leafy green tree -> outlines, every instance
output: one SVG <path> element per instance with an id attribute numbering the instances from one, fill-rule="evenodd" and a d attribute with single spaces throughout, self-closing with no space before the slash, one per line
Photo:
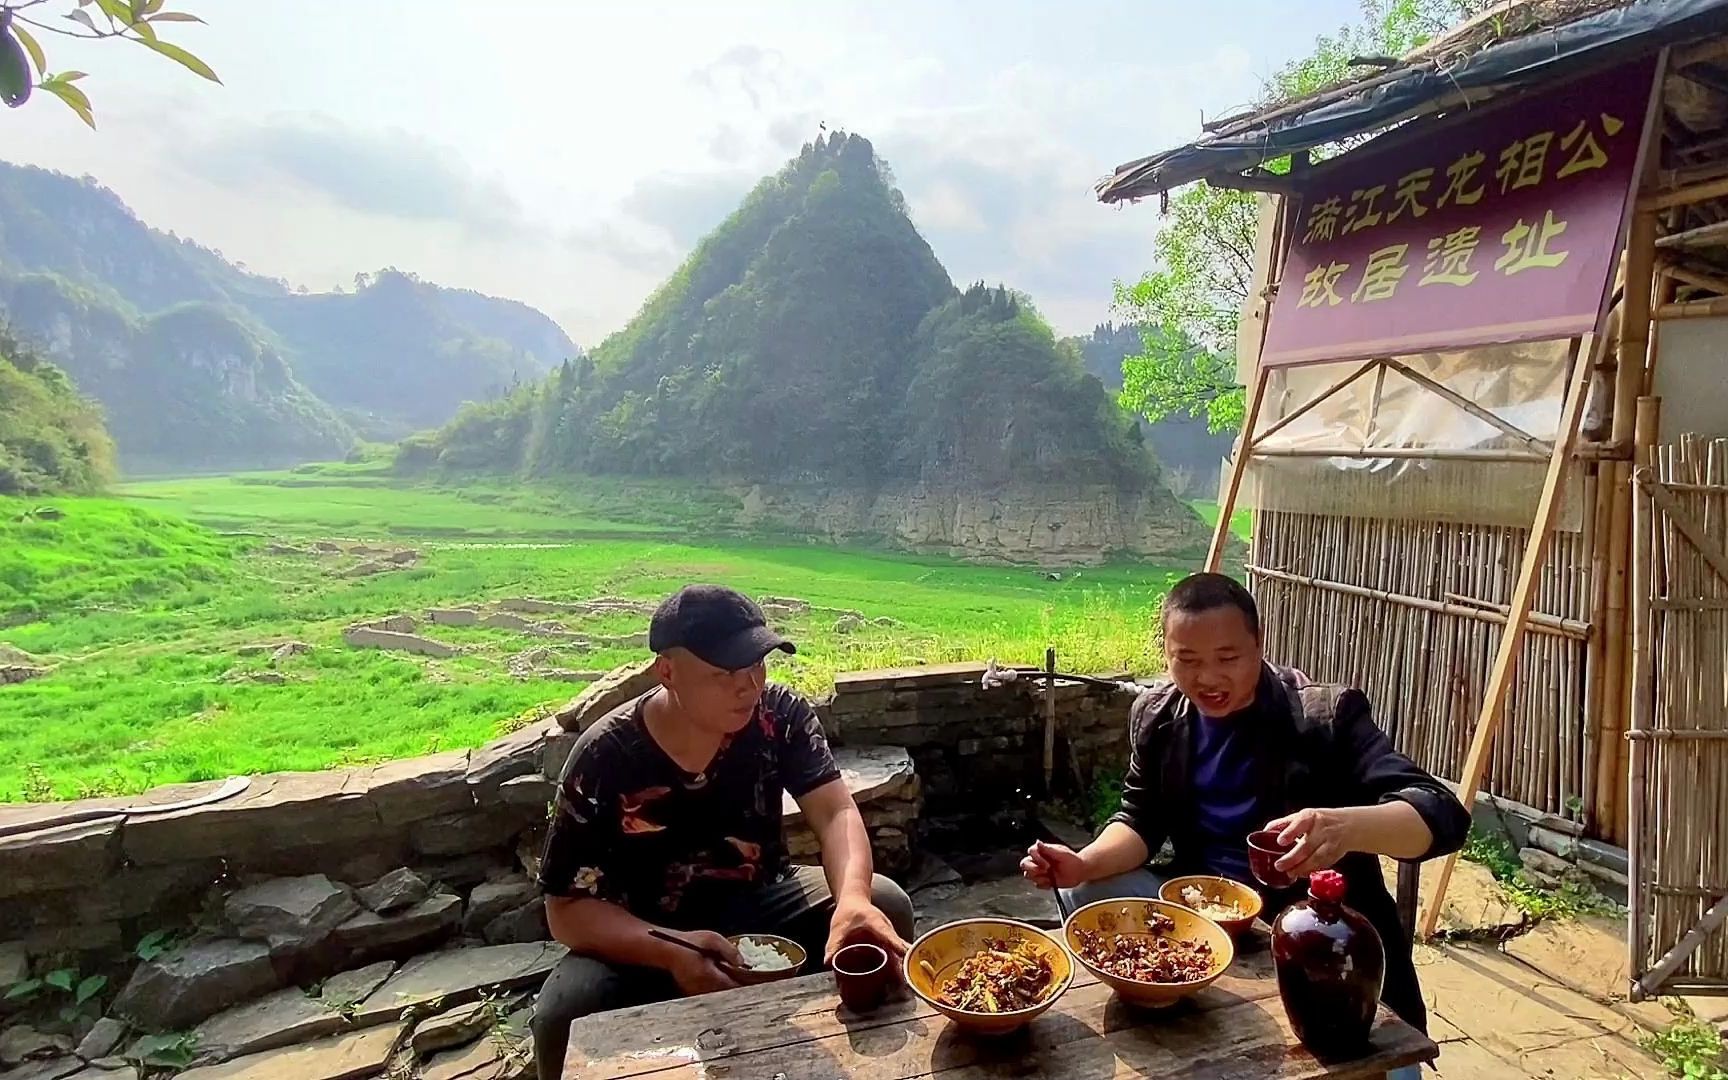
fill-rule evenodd
<path id="1" fill-rule="evenodd" d="M 114 479 L 114 447 L 105 429 L 101 409 L 78 393 L 64 373 L 21 344 L 6 326 L 0 324 L 0 496 L 65 491 L 90 491 Z"/>
<path id="2" fill-rule="evenodd" d="M 184 48 L 160 38 L 164 24 L 204 22 L 197 15 L 164 9 L 165 0 L 3 0 L 0 4 L 0 100 L 14 109 L 26 103 L 37 88 L 58 98 L 92 129 L 96 127 L 91 101 L 76 83 L 87 75 L 75 70 L 50 71 L 42 41 L 58 37 L 88 40 L 118 40 L 134 42 L 172 60 L 203 78 L 220 84 L 220 79 L 207 63 Z"/>
<path id="3" fill-rule="evenodd" d="M 1116 283 L 1117 314 L 1144 329 L 1143 350 L 1123 361 L 1121 404 L 1154 422 L 1172 414 L 1204 418 L 1213 432 L 1239 429 L 1244 411 L 1243 389 L 1236 381 L 1235 346 L 1238 318 L 1251 290 L 1259 203 L 1253 193 L 1221 189 L 1200 182 L 1175 195 L 1170 202 L 1171 219 L 1154 244 L 1157 267 L 1135 283 Z M 1494 0 L 1363 0 L 1361 21 L 1317 39 L 1313 53 L 1282 68 L 1264 87 L 1264 101 L 1282 100 L 1317 91 L 1350 77 L 1359 68 L 1352 61 L 1401 56 L 1463 19 L 1487 9 Z M 1270 164 L 1273 172 L 1288 169 L 1288 159 Z"/>

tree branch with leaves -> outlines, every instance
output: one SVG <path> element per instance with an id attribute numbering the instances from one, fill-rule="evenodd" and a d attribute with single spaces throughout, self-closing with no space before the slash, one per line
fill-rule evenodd
<path id="1" fill-rule="evenodd" d="M 1154 242 L 1156 268 L 1133 284 L 1116 283 L 1116 315 L 1142 328 L 1143 350 L 1123 360 L 1122 406 L 1154 422 L 1172 414 L 1204 418 L 1213 432 L 1236 430 L 1244 418 L 1243 388 L 1236 382 L 1235 347 L 1238 321 L 1253 280 L 1259 202 L 1254 194 L 1196 184 L 1170 199 L 1171 218 Z M 1266 85 L 1263 102 L 1287 99 L 1319 90 L 1352 76 L 1356 57 L 1401 56 L 1453 25 L 1489 7 L 1494 0 L 1363 0 L 1361 21 L 1317 39 L 1313 53 L 1286 66 Z M 1267 164 L 1271 172 L 1287 170 L 1288 159 Z M 1348 148 L 1342 145 L 1318 150 L 1317 158 Z"/>
<path id="2" fill-rule="evenodd" d="M 63 38 L 94 41 L 117 40 L 134 42 L 170 59 L 211 82 L 221 81 L 208 64 L 185 48 L 162 39 L 159 31 L 164 24 L 204 22 L 198 16 L 184 12 L 164 10 L 165 0 L 12 0 L 0 3 L 0 100 L 13 109 L 26 104 L 36 89 L 57 97 L 93 130 L 96 126 L 91 101 L 76 83 L 88 76 L 77 70 L 51 71 L 42 41 Z"/>

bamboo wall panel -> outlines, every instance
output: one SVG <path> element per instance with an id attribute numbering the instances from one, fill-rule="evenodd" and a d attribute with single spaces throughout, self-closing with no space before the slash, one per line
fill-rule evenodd
<path id="1" fill-rule="evenodd" d="M 1637 887 L 1646 890 L 1649 931 L 1643 969 L 1647 969 L 1699 922 L 1708 906 L 1728 892 L 1728 585 L 1670 515 L 1658 509 L 1648 516 L 1650 563 L 1649 631 L 1654 690 L 1640 726 L 1650 733 L 1632 751 L 1643 756 L 1644 783 L 1630 797 L 1644 800 Z M 1678 444 L 1658 446 L 1654 472 L 1669 496 L 1721 562 L 1728 562 L 1728 440 L 1682 438 Z M 1728 982 L 1728 928 L 1718 928 L 1675 972 L 1674 981 Z"/>
<path id="2" fill-rule="evenodd" d="M 1456 609 L 1490 612 L 1509 603 L 1528 530 L 1499 526 L 1358 518 L 1263 511 L 1257 515 L 1251 574 L 1263 615 L 1269 658 L 1298 667 L 1315 680 L 1345 682 L 1364 689 L 1399 748 L 1436 775 L 1456 779 L 1462 767 L 1503 624 Z M 1590 620 L 1590 564 L 1580 533 L 1556 533 L 1534 606 L 1540 624 L 1529 631 L 1482 790 L 1583 822 L 1594 792 L 1597 750 L 1585 724 L 1587 635 L 1575 629 Z M 1384 598 L 1339 590 L 1328 582 L 1394 595 Z"/>

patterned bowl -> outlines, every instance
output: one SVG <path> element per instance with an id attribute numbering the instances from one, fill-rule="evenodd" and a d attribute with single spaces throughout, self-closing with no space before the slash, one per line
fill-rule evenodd
<path id="1" fill-rule="evenodd" d="M 1160 889 L 1160 899 L 1185 907 L 1190 906 L 1182 896 L 1184 890 L 1191 887 L 1199 890 L 1207 903 L 1234 903 L 1246 914 L 1236 918 L 1224 918 L 1200 913 L 1215 922 L 1234 938 L 1260 915 L 1264 906 L 1263 900 L 1257 891 L 1244 884 L 1222 876 L 1190 875 L 1170 879 Z"/>
<path id="2" fill-rule="evenodd" d="M 1064 925 L 1064 940 L 1078 962 L 1129 1004 L 1154 1008 L 1168 1006 L 1209 986 L 1229 967 L 1235 957 L 1232 939 L 1221 926 L 1180 905 L 1153 899 L 1115 899 L 1096 902 L 1074 912 Z M 1079 931 L 1154 937 L 1147 924 L 1153 914 L 1167 915 L 1176 925 L 1168 936 L 1209 945 L 1215 962 L 1211 971 L 1202 979 L 1180 983 L 1158 983 L 1125 978 L 1096 967 L 1081 954 Z"/>
<path id="3" fill-rule="evenodd" d="M 929 931 L 914 942 L 904 958 L 905 981 L 915 995 L 964 1030 L 980 1034 L 1005 1034 L 1022 1028 L 1053 1005 L 1069 986 L 1073 975 L 1073 961 L 1057 939 L 1031 925 L 1004 919 L 978 918 L 952 922 Z M 1011 944 L 1030 943 L 1051 965 L 1053 980 L 1040 1001 L 1029 1008 L 1003 1013 L 985 1013 L 954 1008 L 937 1000 L 938 988 L 957 971 L 962 962 L 980 950 L 987 939 L 1001 939 Z"/>
<path id="4" fill-rule="evenodd" d="M 724 969 L 739 985 L 755 985 L 792 978 L 798 975 L 807 960 L 807 954 L 804 948 L 790 939 L 774 935 L 760 934 L 743 934 L 727 938 L 736 947 L 745 941 L 775 949 L 788 961 L 790 966 L 778 970 Z"/>

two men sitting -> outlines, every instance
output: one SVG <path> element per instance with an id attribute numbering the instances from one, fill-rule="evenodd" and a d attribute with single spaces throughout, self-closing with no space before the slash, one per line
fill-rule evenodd
<path id="1" fill-rule="evenodd" d="M 726 934 L 771 932 L 791 938 L 825 963 L 844 945 L 870 941 L 899 961 L 915 928 L 912 904 L 900 886 L 873 871 L 868 835 L 808 700 L 765 679 L 768 654 L 795 651 L 751 600 L 730 589 L 697 584 L 665 600 L 652 618 L 649 638 L 660 686 L 593 724 L 577 741 L 561 780 L 541 874 L 552 935 L 571 949 L 541 990 L 532 1025 L 540 1080 L 561 1076 L 572 1022 L 591 1013 L 734 987 L 727 968 L 657 935 L 673 935 L 743 966 Z M 1418 861 L 1462 847 L 1469 817 L 1447 787 L 1391 748 L 1359 690 L 1310 684 L 1298 673 L 1265 663 L 1255 601 L 1239 584 L 1221 575 L 1196 574 L 1180 582 L 1164 601 L 1164 637 L 1171 675 L 1135 700 L 1130 719 L 1131 756 L 1119 811 L 1085 849 L 1035 843 L 1021 865 L 1025 876 L 1040 887 L 1065 889 L 1076 904 L 1115 896 L 1156 896 L 1163 872 L 1147 866 L 1169 838 L 1176 857 L 1170 873 L 1208 872 L 1248 881 L 1246 836 L 1273 827 L 1296 845 L 1279 864 L 1299 877 L 1336 865 L 1348 877 L 1350 903 L 1374 923 L 1387 947 L 1386 1006 L 1420 1029 L 1426 1018 L 1406 935 L 1381 877 L 1377 855 Z M 822 868 L 789 866 L 781 833 L 782 792 L 796 800 L 820 843 Z M 1267 895 L 1267 920 L 1296 895 Z"/>

